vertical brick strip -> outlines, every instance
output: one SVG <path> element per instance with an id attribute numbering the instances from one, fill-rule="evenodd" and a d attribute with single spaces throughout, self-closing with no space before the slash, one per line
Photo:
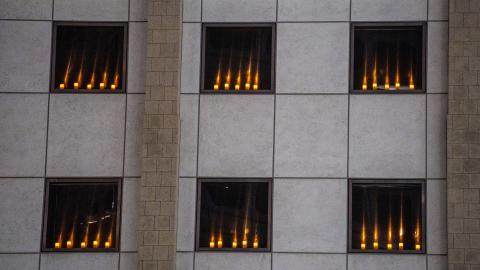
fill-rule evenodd
<path id="1" fill-rule="evenodd" d="M 453 270 L 462 269 L 479 269 L 480 259 L 480 203 L 479 199 L 480 191 L 480 91 L 479 83 L 480 59 L 480 25 L 479 21 L 480 9 L 480 0 L 449 0 L 449 108 L 447 137 L 448 177 L 448 257 L 449 269 Z"/>
<path id="2" fill-rule="evenodd" d="M 175 253 L 175 234 L 176 226 L 175 222 L 178 152 L 178 137 L 179 115 L 178 110 L 179 86 L 180 18 L 180 0 L 148 0 L 148 23 L 146 73 L 146 86 L 143 137 L 142 177 L 140 182 L 139 203 L 138 238 L 138 270 L 165 270 L 174 269 Z"/>

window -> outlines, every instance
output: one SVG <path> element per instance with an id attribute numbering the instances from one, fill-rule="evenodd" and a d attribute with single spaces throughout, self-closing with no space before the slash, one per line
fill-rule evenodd
<path id="1" fill-rule="evenodd" d="M 425 240 L 424 219 L 425 215 L 424 200 L 424 181 L 420 180 L 408 180 L 404 181 L 394 180 L 350 180 L 350 246 L 349 248 L 351 252 L 394 252 L 421 253 L 425 251 Z"/>
<path id="2" fill-rule="evenodd" d="M 271 192 L 271 179 L 200 179 L 198 184 L 197 223 L 197 250 L 238 250 L 265 251 L 270 249 Z"/>
<path id="3" fill-rule="evenodd" d="M 82 23 L 55 23 L 54 34 L 54 52 L 52 74 L 52 92 L 74 92 L 114 93 L 125 91 L 126 35 L 126 24 L 120 23 L 100 23 L 96 24 Z"/>
<path id="4" fill-rule="evenodd" d="M 351 90 L 354 92 L 367 93 L 398 93 L 421 92 L 425 91 L 425 27 L 423 23 L 356 23 L 352 25 L 352 52 L 353 54 L 351 66 Z"/>
<path id="5" fill-rule="evenodd" d="M 43 250 L 48 251 L 114 251 L 118 250 L 120 201 L 120 185 L 121 181 L 118 179 L 82 179 L 48 179 L 47 183 L 45 205 L 45 213 L 43 233 Z"/>
<path id="6" fill-rule="evenodd" d="M 202 92 L 207 93 L 272 93 L 274 88 L 273 86 L 274 66 L 273 61 L 274 49 L 274 29 L 273 25 L 234 25 L 236 24 L 222 25 L 209 24 L 204 26 L 203 31 L 203 71 Z"/>

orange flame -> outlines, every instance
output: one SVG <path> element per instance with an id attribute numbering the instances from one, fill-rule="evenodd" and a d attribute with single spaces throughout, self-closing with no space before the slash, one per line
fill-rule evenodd
<path id="1" fill-rule="evenodd" d="M 401 193 L 400 204 L 400 216 L 399 233 L 399 249 L 402 250 L 403 250 L 404 246 L 403 242 L 404 238 L 403 218 L 403 193 Z"/>
<path id="2" fill-rule="evenodd" d="M 237 242 L 237 225 L 235 221 L 234 235 L 233 233 L 232 249 L 233 248 L 237 248 L 238 243 Z"/>
<path id="3" fill-rule="evenodd" d="M 409 88 L 410 90 L 414 90 L 415 88 L 413 73 L 413 67 L 411 63 L 410 67 L 409 76 Z"/>
<path id="4" fill-rule="evenodd" d="M 366 91 L 368 87 L 367 86 L 368 81 L 367 80 L 367 59 L 365 56 L 364 67 L 364 72 L 362 86 L 362 90 L 365 91 Z"/>
<path id="5" fill-rule="evenodd" d="M 387 249 L 390 250 L 393 248 L 392 239 L 392 222 L 391 213 L 389 213 L 388 230 L 388 238 Z"/>
<path id="6" fill-rule="evenodd" d="M 252 53 L 250 53 L 248 66 L 247 69 L 246 77 L 245 90 L 250 90 L 251 82 L 251 78 L 252 62 Z"/>
<path id="7" fill-rule="evenodd" d="M 395 83 L 395 87 L 397 91 L 400 87 L 400 80 L 399 69 L 398 56 L 397 58 L 396 68 Z"/>
<path id="8" fill-rule="evenodd" d="M 216 247 L 215 246 L 215 238 L 212 232 L 210 239 L 209 247 L 212 248 Z"/>
<path id="9" fill-rule="evenodd" d="M 219 66 L 215 80 L 214 88 L 215 92 L 217 90 L 219 90 L 219 88 L 221 77 L 220 67 Z"/>
<path id="10" fill-rule="evenodd" d="M 227 72 L 226 78 L 224 86 L 224 90 L 229 90 L 230 86 L 231 72 L 230 67 Z"/>
<path id="11" fill-rule="evenodd" d="M 377 55 L 375 54 L 374 62 L 373 77 L 373 81 L 372 86 L 373 90 L 377 90 L 378 85 L 377 84 Z"/>
<path id="12" fill-rule="evenodd" d="M 362 220 L 362 224 L 361 241 L 361 249 L 364 250 L 366 249 L 366 230 L 365 219 L 363 216 Z"/>
<path id="13" fill-rule="evenodd" d="M 389 90 L 390 87 L 389 82 L 389 59 L 387 54 L 386 65 L 386 69 L 385 80 L 385 84 L 384 86 L 385 90 Z"/>
<path id="14" fill-rule="evenodd" d="M 416 225 L 415 232 L 415 249 L 417 250 L 421 250 L 421 239 L 420 222 L 420 218 L 418 213 L 417 215 Z"/>

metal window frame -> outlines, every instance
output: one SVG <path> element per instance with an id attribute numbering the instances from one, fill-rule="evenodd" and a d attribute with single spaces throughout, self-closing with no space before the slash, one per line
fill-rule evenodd
<path id="1" fill-rule="evenodd" d="M 122 192 L 123 188 L 122 183 L 122 179 L 117 177 L 113 178 L 108 178 L 104 177 L 100 178 L 88 177 L 68 177 L 63 178 L 57 177 L 55 178 L 48 178 L 45 180 L 43 212 L 42 232 L 41 247 L 41 252 L 101 252 L 105 253 L 118 252 L 120 251 L 120 238 L 122 215 Z M 77 184 L 89 184 L 96 185 L 94 184 L 112 183 L 117 184 L 117 209 L 116 218 L 115 247 L 107 249 L 103 248 L 53 248 L 48 248 L 46 244 L 47 242 L 47 235 L 48 217 L 50 184 L 56 184 L 54 183 Z"/>
<path id="2" fill-rule="evenodd" d="M 267 22 L 253 23 L 240 23 L 234 22 L 232 23 L 202 23 L 201 44 L 201 48 L 200 81 L 200 94 L 214 94 L 218 95 L 241 94 L 251 95 L 266 94 L 275 94 L 276 90 L 275 78 L 276 64 L 276 24 Z M 205 56 L 206 46 L 205 42 L 206 32 L 208 27 L 221 27 L 225 28 L 242 27 L 246 28 L 265 27 L 270 27 L 272 34 L 271 46 L 272 50 L 271 55 L 271 70 L 270 74 L 271 78 L 271 85 L 270 89 L 260 89 L 256 91 L 252 90 L 248 91 L 242 90 L 238 91 L 232 90 L 227 91 L 221 90 L 215 91 L 212 89 L 205 89 Z"/>
<path id="3" fill-rule="evenodd" d="M 272 202 L 273 178 L 235 178 L 223 177 L 221 178 L 198 178 L 197 181 L 196 211 L 195 234 L 195 251 L 216 252 L 271 252 L 272 230 Z M 223 248 L 219 249 L 203 248 L 199 246 L 200 235 L 201 193 L 201 185 L 204 183 L 210 183 L 208 182 L 220 183 L 224 182 L 245 183 L 268 183 L 268 212 L 267 241 L 267 248 Z"/>
<path id="4" fill-rule="evenodd" d="M 65 21 L 57 21 L 52 24 L 53 29 L 52 30 L 51 70 L 50 73 L 50 93 L 80 94 L 119 94 L 127 92 L 127 80 L 128 38 L 128 22 L 87 22 Z M 57 36 L 57 32 L 58 26 L 73 26 L 71 27 L 85 26 L 96 27 L 94 26 L 103 27 L 110 27 L 108 26 L 123 27 L 123 50 L 122 73 L 122 88 L 118 88 L 113 91 L 109 88 L 105 90 L 94 89 L 90 90 L 84 89 L 67 89 L 61 90 L 55 86 L 55 72 L 56 74 L 55 66 L 56 62 Z"/>
<path id="5" fill-rule="evenodd" d="M 427 76 L 426 61 L 427 57 L 426 53 L 427 45 L 427 22 L 423 21 L 408 21 L 404 22 L 352 22 L 350 25 L 350 44 L 349 67 L 349 94 L 360 94 L 364 95 L 373 94 L 422 94 L 426 93 L 427 85 Z M 391 28 L 406 26 L 414 26 L 421 27 L 422 31 L 422 89 L 406 90 L 378 90 L 374 91 L 370 90 L 364 91 L 361 89 L 354 89 L 354 61 L 355 51 L 354 47 L 355 37 L 355 31 L 357 27 L 366 27 L 364 26 L 379 27 L 393 27 Z"/>
<path id="6" fill-rule="evenodd" d="M 349 178 L 348 181 L 348 230 L 347 239 L 348 253 L 365 254 L 411 254 L 426 254 L 427 249 L 426 236 L 427 231 L 426 230 L 426 179 L 377 179 Z M 355 183 L 380 184 L 421 184 L 421 205 L 422 231 L 421 238 L 422 244 L 422 248 L 420 251 L 412 250 L 369 250 L 353 249 L 352 245 L 352 188 Z"/>

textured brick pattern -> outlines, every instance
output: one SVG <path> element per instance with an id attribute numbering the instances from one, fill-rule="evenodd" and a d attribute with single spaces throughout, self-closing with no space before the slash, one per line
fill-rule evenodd
<path id="1" fill-rule="evenodd" d="M 479 81 L 480 71 L 480 25 L 479 21 L 480 9 L 480 0 L 450 0 L 449 49 L 449 105 L 448 128 L 448 196 L 448 257 L 449 269 L 453 270 L 462 269 L 480 269 L 480 203 L 479 199 L 480 189 L 480 89 Z"/>
<path id="2" fill-rule="evenodd" d="M 140 201 L 138 231 L 138 270 L 165 270 L 174 268 L 175 246 L 175 216 L 177 177 L 178 137 L 178 77 L 180 38 L 180 0 L 148 0 L 148 24 L 147 47 L 145 109 L 144 120 L 143 165 L 139 199 Z"/>

